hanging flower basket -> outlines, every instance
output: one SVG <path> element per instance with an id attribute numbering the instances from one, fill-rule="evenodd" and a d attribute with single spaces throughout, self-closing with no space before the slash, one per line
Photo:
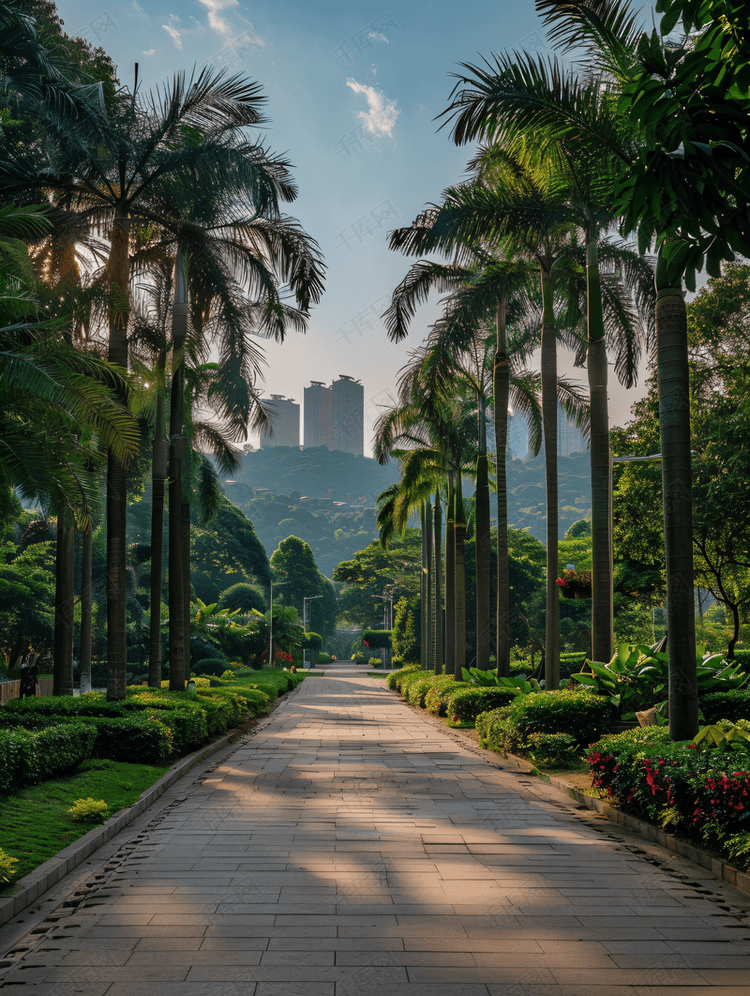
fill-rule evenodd
<path id="1" fill-rule="evenodd" d="M 579 571 L 577 572 L 573 569 L 566 569 L 561 577 L 556 579 L 556 583 L 560 588 L 561 594 L 563 598 L 585 599 L 592 597 L 591 575 L 591 571 Z"/>

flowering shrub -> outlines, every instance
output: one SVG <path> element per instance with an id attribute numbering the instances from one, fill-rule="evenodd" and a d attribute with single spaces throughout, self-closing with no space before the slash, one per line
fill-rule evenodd
<path id="1" fill-rule="evenodd" d="M 593 746 L 588 756 L 594 786 L 622 806 L 664 827 L 671 827 L 683 834 L 720 848 L 732 838 L 733 853 L 743 854 L 741 842 L 750 828 L 750 752 L 745 742 L 734 740 L 715 744 L 706 739 L 700 743 L 671 741 L 666 728 L 646 727 L 604 737 Z M 743 722 L 743 726 L 750 731 L 750 723 Z"/>

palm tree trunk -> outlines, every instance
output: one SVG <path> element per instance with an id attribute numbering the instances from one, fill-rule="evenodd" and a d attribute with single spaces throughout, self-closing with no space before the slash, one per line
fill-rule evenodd
<path id="1" fill-rule="evenodd" d="M 441 673 L 445 670 L 444 651 L 444 616 L 442 602 L 442 509 L 440 503 L 439 492 L 436 492 L 434 510 L 434 560 L 435 564 L 434 579 L 434 611 L 433 615 L 434 635 L 434 673 Z"/>
<path id="2" fill-rule="evenodd" d="M 668 653 L 669 657 L 669 711 L 670 735 L 675 740 L 692 739 L 698 728 L 697 674 L 696 669 L 692 510 L 692 491 L 690 441 L 689 373 L 687 343 L 687 321 L 684 295 L 674 274 L 670 274 L 660 251 L 656 273 L 659 410 L 661 435 L 665 548 L 666 561 Z"/>
<path id="3" fill-rule="evenodd" d="M 480 391 L 478 398 L 479 414 L 479 451 L 477 459 L 477 465 L 475 517 L 475 544 L 476 566 L 475 588 L 476 598 L 476 666 L 483 670 L 488 670 L 490 666 L 491 632 L 491 533 L 485 401 Z"/>
<path id="4" fill-rule="evenodd" d="M 466 665 L 466 592 L 464 547 L 465 547 L 466 526 L 465 515 L 462 497 L 462 475 L 459 469 L 456 479 L 455 500 L 455 521 L 454 525 L 455 543 L 455 673 L 458 678 L 462 675 L 462 670 Z"/>
<path id="5" fill-rule="evenodd" d="M 448 473 L 448 492 L 446 522 L 446 560 L 445 583 L 445 669 L 446 673 L 455 675 L 455 542 L 454 516 L 455 512 L 454 479 L 453 472 Z"/>
<path id="6" fill-rule="evenodd" d="M 546 660 L 545 677 L 547 689 L 557 689 L 559 685 L 559 591 L 556 582 L 558 567 L 558 488 L 557 465 L 557 366 L 556 343 L 551 276 L 551 268 L 541 265 L 541 284 L 543 308 L 541 359 L 542 407 L 544 435 L 546 502 L 547 575 L 546 590 L 546 625 L 545 640 Z"/>
<path id="7" fill-rule="evenodd" d="M 503 299 L 496 312 L 496 349 L 493 367 L 493 398 L 496 454 L 497 516 L 497 615 L 496 654 L 497 676 L 510 676 L 510 614 L 508 558 L 507 473 L 507 457 L 508 413 L 510 370 L 506 346 L 505 326 L 506 322 L 507 299 Z"/>
<path id="8" fill-rule="evenodd" d="M 420 590 L 420 662 L 423 670 L 427 669 L 427 577 L 428 568 L 427 551 L 427 532 L 426 525 L 427 515 L 425 502 L 421 501 L 420 507 L 421 557 Z"/>
<path id="9" fill-rule="evenodd" d="M 74 628 L 74 539 L 75 531 L 72 511 L 66 506 L 59 512 L 57 524 L 55 587 L 54 636 L 54 695 L 73 695 L 73 650 Z"/>
<path id="10" fill-rule="evenodd" d="M 166 350 L 160 350 L 156 366 L 157 395 L 152 465 L 151 567 L 150 599 L 149 660 L 149 686 L 159 688 L 161 684 L 161 609 L 163 574 L 163 551 L 165 484 L 168 467 L 169 445 L 166 439 L 166 405 L 165 400 Z"/>
<path id="11" fill-rule="evenodd" d="M 182 585 L 184 629 L 185 663 L 185 680 L 189 680 L 191 663 L 190 646 L 190 638 L 191 616 L 190 610 L 191 600 L 191 575 L 190 552 L 190 522 L 191 506 L 189 502 L 183 501 L 181 505 L 181 535 L 182 557 Z M 183 481 L 183 491 L 185 490 Z"/>
<path id="12" fill-rule="evenodd" d="M 607 359 L 596 234 L 587 231 L 587 308 L 588 344 L 587 363 L 590 395 L 591 427 L 590 434 L 592 510 L 592 659 L 606 663 L 611 657 L 614 640 L 613 631 L 613 581 L 611 456 L 610 451 L 607 383 Z"/>
<path id="13" fill-rule="evenodd" d="M 91 689 L 92 629 L 92 614 L 93 602 L 92 579 L 93 549 L 93 528 L 90 524 L 82 534 L 81 596 L 80 651 L 81 655 L 79 687 L 81 694 Z"/>
<path id="14" fill-rule="evenodd" d="M 432 532 L 432 519 L 433 515 L 431 505 L 428 500 L 425 504 L 425 513 L 423 527 L 423 533 L 426 545 L 426 600 L 425 627 L 423 631 L 423 641 L 425 648 L 425 660 L 424 669 L 429 670 L 434 670 L 432 639 L 433 635 L 432 620 L 433 611 L 432 592 L 432 559 L 433 555 Z"/>
<path id="15" fill-rule="evenodd" d="M 170 690 L 184 690 L 187 673 L 186 664 L 183 548 L 182 541 L 182 470 L 184 443 L 183 432 L 184 343 L 187 332 L 188 304 L 175 301 L 173 315 L 173 373 L 170 397 L 169 517 L 169 636 L 170 658 Z"/>
<path id="16" fill-rule="evenodd" d="M 107 520 L 107 652 L 108 670 L 107 701 L 123 700 L 126 695 L 127 645 L 126 614 L 126 548 L 127 486 L 125 465 L 109 450 L 108 457 L 106 510 Z M 127 331 L 129 312 L 129 222 L 127 217 L 118 211 L 113 224 L 110 255 L 108 263 L 108 279 L 111 297 L 109 320 L 108 361 L 128 370 L 128 350 Z M 128 399 L 122 396 L 121 401 L 126 404 Z"/>

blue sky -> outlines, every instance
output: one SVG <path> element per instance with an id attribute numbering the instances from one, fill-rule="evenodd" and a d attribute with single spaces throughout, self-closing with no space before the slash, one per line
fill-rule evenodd
<path id="1" fill-rule="evenodd" d="M 394 391 L 397 373 L 439 312 L 433 303 L 419 311 L 408 340 L 398 345 L 388 341 L 379 318 L 412 260 L 387 249 L 387 231 L 410 223 L 425 203 L 439 200 L 442 189 L 461 179 L 472 147 L 456 148 L 434 119 L 447 105 L 459 62 L 480 62 L 480 56 L 507 49 L 543 49 L 546 44 L 531 0 L 473 0 L 460 6 L 443 0 L 402 0 L 401 5 L 349 3 L 219 0 L 188 0 L 179 4 L 150 0 L 59 0 L 58 8 L 68 33 L 84 36 L 111 54 L 122 82 L 131 87 L 136 61 L 144 90 L 160 85 L 175 72 L 211 64 L 259 81 L 268 97 L 265 141 L 275 153 L 284 153 L 293 165 L 300 196 L 288 209 L 321 246 L 328 267 L 325 296 L 312 315 L 306 336 L 290 333 L 284 345 L 266 344 L 265 390 L 303 401 L 303 388 L 312 380 L 330 381 L 342 373 L 362 380 L 365 391 L 365 452 L 369 453 L 373 422 Z M 612 423 L 621 425 L 640 391 L 625 392 L 612 385 Z M 561 370 L 584 382 L 586 374 L 561 357 Z"/>

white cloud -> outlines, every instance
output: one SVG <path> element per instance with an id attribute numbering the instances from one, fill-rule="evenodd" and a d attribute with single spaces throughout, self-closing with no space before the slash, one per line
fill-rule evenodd
<path id="1" fill-rule="evenodd" d="M 156 50 L 157 49 L 153 49 L 149 50 L 145 50 L 141 53 L 144 55 L 151 55 L 155 54 Z"/>
<path id="2" fill-rule="evenodd" d="M 368 38 L 377 41 L 382 41 L 389 45 L 389 41 L 385 35 L 379 32 L 374 31 L 369 33 Z"/>
<path id="3" fill-rule="evenodd" d="M 400 111 L 396 109 L 396 101 L 388 100 L 382 92 L 377 91 L 372 87 L 360 84 L 352 79 L 348 79 L 347 84 L 356 94 L 365 94 L 368 105 L 368 112 L 358 112 L 358 116 L 363 123 L 364 128 L 374 136 L 386 135 L 392 138 L 393 129 Z"/>
<path id="4" fill-rule="evenodd" d="M 229 23 L 221 16 L 221 12 L 227 8 L 235 7 L 239 6 L 238 0 L 199 0 L 200 3 L 208 9 L 209 13 L 208 15 L 209 25 L 221 34 L 228 36 L 232 34 L 233 30 Z"/>
<path id="5" fill-rule="evenodd" d="M 161 26 L 172 38 L 174 42 L 176 47 L 181 50 L 183 47 L 181 39 L 180 32 L 171 25 L 165 24 Z"/>

